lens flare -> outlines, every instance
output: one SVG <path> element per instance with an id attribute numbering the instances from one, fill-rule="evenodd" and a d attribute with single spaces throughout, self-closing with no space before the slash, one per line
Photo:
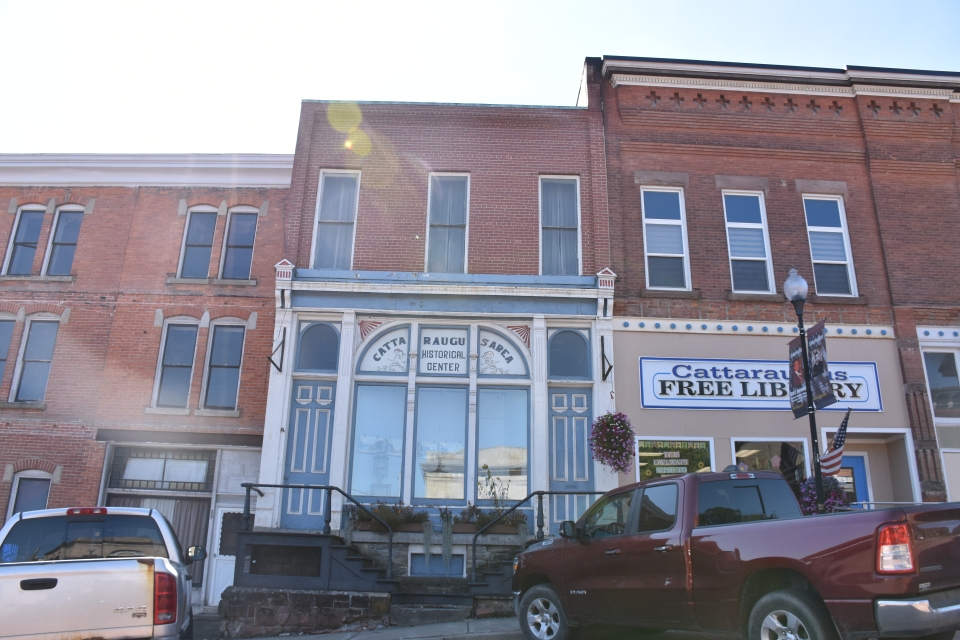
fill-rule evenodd
<path id="1" fill-rule="evenodd" d="M 355 103 L 349 102 L 343 103 L 331 103 L 327 109 L 327 119 L 333 129 L 342 132 L 350 132 L 358 128 L 362 121 L 362 114 L 359 106 Z"/>
<path id="2" fill-rule="evenodd" d="M 354 129 L 348 132 L 348 136 L 344 144 L 345 148 L 353 151 L 357 156 L 364 157 L 370 154 L 372 147 L 371 141 L 367 133 L 360 129 Z"/>

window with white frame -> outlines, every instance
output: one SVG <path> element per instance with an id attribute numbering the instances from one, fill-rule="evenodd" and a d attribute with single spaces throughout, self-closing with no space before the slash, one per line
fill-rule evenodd
<path id="1" fill-rule="evenodd" d="M 3 275 L 31 275 L 42 228 L 45 209 L 25 207 L 18 210 L 16 219 L 8 248 L 6 261 L 4 267 Z"/>
<path id="2" fill-rule="evenodd" d="M 25 328 L 25 337 L 18 365 L 18 379 L 14 387 L 13 401 L 18 402 L 42 402 L 46 391 L 59 325 L 59 319 L 28 319 Z"/>
<path id="3" fill-rule="evenodd" d="M 355 173 L 323 171 L 321 175 L 314 235 L 314 252 L 313 269 L 351 269 L 352 259 L 358 201 L 360 173 Z"/>
<path id="4" fill-rule="evenodd" d="M 817 295 L 857 296 L 857 290 L 849 239 L 842 198 L 838 197 L 804 195 L 803 199 Z"/>
<path id="5" fill-rule="evenodd" d="M 691 288 L 689 271 L 687 238 L 683 197 L 683 189 L 641 187 L 641 194 L 644 246 L 646 258 L 646 284 L 649 289 L 674 289 L 687 290 Z"/>
<path id="6" fill-rule="evenodd" d="M 217 217 L 217 210 L 212 207 L 195 207 L 188 211 L 178 276 L 182 278 L 196 278 L 200 279 L 208 277 L 214 235 Z"/>
<path id="7" fill-rule="evenodd" d="M 429 192 L 429 217 L 427 264 L 426 268 L 427 272 L 452 273 L 466 273 L 466 255 L 469 191 L 469 175 L 430 175 Z"/>
<path id="8" fill-rule="evenodd" d="M 924 349 L 923 355 L 927 380 L 932 408 L 936 419 L 960 419 L 960 377 L 958 377 L 957 354 L 956 350 L 930 351 Z"/>
<path id="9" fill-rule="evenodd" d="M 50 473 L 38 470 L 26 470 L 18 473 L 14 476 L 7 517 L 11 517 L 15 514 L 30 511 L 47 509 L 49 493 L 52 478 Z"/>
<path id="10" fill-rule="evenodd" d="M 2 381 L 5 371 L 11 343 L 15 320 L 12 318 L 6 319 L 0 318 L 0 381 Z"/>
<path id="11" fill-rule="evenodd" d="M 204 394 L 204 408 L 218 410 L 235 410 L 237 406 L 238 391 L 244 343 L 245 327 L 241 324 L 218 323 L 211 325 L 209 354 Z"/>
<path id="12" fill-rule="evenodd" d="M 51 233 L 42 275 L 59 276 L 67 276 L 71 273 L 84 213 L 82 208 L 74 206 L 58 208 Z"/>
<path id="13" fill-rule="evenodd" d="M 234 280 L 246 280 L 250 278 L 253 250 L 259 214 L 257 210 L 243 208 L 230 211 L 225 235 L 223 257 L 220 278 Z"/>
<path id="14" fill-rule="evenodd" d="M 774 293 L 772 265 L 763 196 L 761 192 L 737 192 L 723 191 L 723 198 L 733 291 L 739 293 Z"/>
<path id="15" fill-rule="evenodd" d="M 187 408 L 189 399 L 197 337 L 199 328 L 197 323 L 184 320 L 174 320 L 165 325 L 158 368 L 155 393 L 155 406 L 169 408 Z"/>
<path id="16" fill-rule="evenodd" d="M 546 275 L 580 275 L 579 182 L 577 178 L 554 177 L 540 177 L 541 240 L 541 274 Z"/>

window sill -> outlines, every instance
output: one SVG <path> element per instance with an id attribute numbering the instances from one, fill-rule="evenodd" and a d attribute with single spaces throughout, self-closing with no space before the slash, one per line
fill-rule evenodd
<path id="1" fill-rule="evenodd" d="M 172 276 L 168 276 L 166 280 L 166 284 L 210 284 L 210 278 L 183 278 Z"/>
<path id="2" fill-rule="evenodd" d="M 765 294 L 761 293 L 736 293 L 728 290 L 727 300 L 732 301 L 758 302 L 786 303 L 787 301 L 783 295 L 776 293 Z"/>
<path id="3" fill-rule="evenodd" d="M 41 411 L 45 409 L 45 402 L 0 402 L 0 409 L 10 409 L 33 410 Z"/>
<path id="4" fill-rule="evenodd" d="M 54 276 L 50 275 L 41 276 L 37 275 L 5 275 L 0 277 L 0 281 L 13 281 L 36 282 L 66 282 L 73 283 L 76 279 L 75 275 Z"/>
<path id="5" fill-rule="evenodd" d="M 240 409 L 232 410 L 198 409 L 194 411 L 194 416 L 201 417 L 217 417 L 238 418 L 242 415 Z"/>
<path id="6" fill-rule="evenodd" d="M 241 280 L 239 279 L 223 279 L 217 278 L 212 281 L 212 284 L 222 286 L 256 286 L 258 282 L 256 279 Z"/>
<path id="7" fill-rule="evenodd" d="M 699 289 L 694 289 L 689 291 L 681 290 L 670 290 L 648 289 L 643 289 L 640 295 L 644 298 L 659 298 L 682 299 L 693 299 L 698 300 L 702 297 Z"/>
<path id="8" fill-rule="evenodd" d="M 172 276 L 168 276 L 166 280 L 166 284 L 210 285 L 225 286 L 256 286 L 258 282 L 256 279 L 241 280 L 214 278 L 184 278 Z"/>
<path id="9" fill-rule="evenodd" d="M 864 306 L 868 305 L 867 297 L 863 296 L 856 297 L 850 296 L 834 296 L 813 294 L 808 301 L 817 304 L 826 304 L 849 305 Z"/>
<path id="10" fill-rule="evenodd" d="M 168 415 L 189 416 L 190 412 L 189 408 L 180 408 L 158 407 L 147 407 L 143 410 L 145 414 L 154 415 Z"/>

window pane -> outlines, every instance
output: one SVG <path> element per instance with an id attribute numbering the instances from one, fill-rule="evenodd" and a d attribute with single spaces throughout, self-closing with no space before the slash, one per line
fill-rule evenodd
<path id="1" fill-rule="evenodd" d="M 8 268 L 8 273 L 12 275 L 29 275 L 32 271 L 32 266 L 41 230 L 44 215 L 44 211 L 22 211 L 20 216 L 14 241 L 13 252 Z"/>
<path id="2" fill-rule="evenodd" d="M 245 327 L 237 326 L 226 326 L 220 325 L 215 327 L 210 363 L 213 366 L 225 366 L 240 367 Z"/>
<path id="3" fill-rule="evenodd" d="M 250 273 L 253 249 L 244 247 L 227 247 L 224 263 L 222 277 L 225 279 L 232 279 L 245 280 L 249 278 Z"/>
<path id="4" fill-rule="evenodd" d="M 2 379 L 10 347 L 14 325 L 14 321 L 0 321 L 0 381 Z"/>
<path id="5" fill-rule="evenodd" d="M 55 342 L 59 326 L 58 322 L 36 321 L 30 323 L 29 335 L 24 354 L 24 359 L 32 361 L 48 361 L 52 360 Z"/>
<path id="6" fill-rule="evenodd" d="M 169 325 L 168 327 L 163 359 L 163 365 L 192 366 L 198 327 L 194 325 Z"/>
<path id="7" fill-rule="evenodd" d="M 732 265 L 734 291 L 760 291 L 765 292 L 769 291 L 766 262 L 762 261 L 751 261 L 733 260 Z"/>
<path id="8" fill-rule="evenodd" d="M 163 480 L 173 482 L 181 482 L 202 483 L 206 482 L 208 461 L 204 460 L 188 460 L 166 459 L 163 474 Z"/>
<path id="9" fill-rule="evenodd" d="M 838 201 L 832 200 L 805 199 L 803 200 L 806 216 L 808 226 L 827 227 L 841 228 L 841 221 Z"/>
<path id="10" fill-rule="evenodd" d="M 352 454 L 351 493 L 355 495 L 392 497 L 399 498 L 401 485 L 404 427 L 406 416 L 406 386 L 358 385 L 357 390 L 355 428 L 353 433 Z"/>
<path id="11" fill-rule="evenodd" d="M 732 227 L 728 229 L 731 257 L 745 257 L 766 258 L 766 248 L 762 229 L 756 229 Z"/>
<path id="12" fill-rule="evenodd" d="M 439 176 L 431 176 L 430 222 L 434 224 L 457 225 L 464 225 L 466 221 L 467 195 L 467 177 Z"/>
<path id="13" fill-rule="evenodd" d="M 821 260 L 842 262 L 846 262 L 846 255 L 843 236 L 841 233 L 819 232 L 811 231 L 809 234 L 813 258 L 815 260 Z"/>
<path id="14" fill-rule="evenodd" d="M 52 247 L 50 260 L 47 267 L 47 275 L 70 275 L 72 268 L 72 263 L 75 255 L 76 245 L 70 244 L 59 245 L 55 244 Z"/>
<path id="15" fill-rule="evenodd" d="M 66 534 L 66 517 L 53 517 L 36 519 L 22 520 L 13 525 L 0 548 L 0 563 L 24 562 L 56 560 L 62 559 L 63 550 Z"/>
<path id="16" fill-rule="evenodd" d="M 788 485 L 778 480 L 760 480 L 758 483 L 766 517 L 770 519 L 790 519 L 802 517 L 797 499 Z"/>
<path id="17" fill-rule="evenodd" d="M 78 238 L 83 216 L 82 212 L 73 212 L 61 211 L 58 216 L 58 222 L 53 241 L 56 243 L 73 244 L 77 243 Z"/>
<path id="18" fill-rule="evenodd" d="M 23 402 L 38 402 L 43 400 L 48 379 L 50 367 L 50 362 L 24 362 L 21 374 L 21 378 L 17 393 L 16 400 Z"/>
<path id="19" fill-rule="evenodd" d="M 123 473 L 123 479 L 161 481 L 163 478 L 163 473 L 165 460 L 162 458 L 128 458 Z"/>
<path id="20" fill-rule="evenodd" d="M 724 195 L 725 209 L 727 222 L 734 223 L 749 223 L 762 224 L 762 217 L 760 207 L 760 200 L 758 196 L 738 195 Z"/>
<path id="21" fill-rule="evenodd" d="M 239 368 L 211 368 L 206 393 L 205 408 L 214 409 L 225 409 L 232 410 L 236 408 L 237 394 L 240 372 Z"/>
<path id="22" fill-rule="evenodd" d="M 47 275 L 70 275 L 80 228 L 83 216 L 83 212 L 60 212 L 57 219 L 57 228 L 54 233 L 50 259 L 47 268 Z"/>
<path id="23" fill-rule="evenodd" d="M 417 395 L 416 448 L 416 461 L 414 498 L 465 499 L 464 477 L 467 398 L 467 390 L 452 388 L 420 388 Z"/>
<path id="24" fill-rule="evenodd" d="M 184 258 L 181 273 L 181 277 L 186 278 L 205 278 L 208 276 L 211 251 L 211 246 L 185 247 Z"/>
<path id="25" fill-rule="evenodd" d="M 20 477 L 16 497 L 13 513 L 46 509 L 50 483 L 49 479 Z"/>
<path id="26" fill-rule="evenodd" d="M 555 275 L 579 275 L 579 264 L 577 247 L 578 241 L 578 234 L 576 229 L 564 229 L 559 232 L 560 236 L 560 272 Z"/>
<path id="27" fill-rule="evenodd" d="M 682 255 L 684 254 L 683 248 L 682 229 L 680 225 L 646 224 L 645 229 L 647 243 L 646 248 L 649 253 L 658 253 Z"/>
<path id="28" fill-rule="evenodd" d="M 954 353 L 924 353 L 924 358 L 926 370 L 935 416 L 940 417 L 960 417 L 960 384 Z"/>
<path id="29" fill-rule="evenodd" d="M 551 179 L 542 179 L 541 186 L 542 225 L 548 227 L 557 227 L 576 228 L 578 224 L 577 217 L 577 197 L 575 180 Z"/>
<path id="30" fill-rule="evenodd" d="M 452 227 L 432 226 L 430 230 L 430 245 L 427 270 L 432 272 L 447 273 L 464 273 L 465 227 Z"/>
<path id="31" fill-rule="evenodd" d="M 643 191 L 643 214 L 648 219 L 656 219 L 681 220 L 680 201 L 680 194 L 676 192 Z"/>
<path id="32" fill-rule="evenodd" d="M 542 229 L 542 270 L 544 275 L 556 275 L 561 274 L 560 231 L 556 229 Z"/>
<path id="33" fill-rule="evenodd" d="M 529 424 L 528 419 L 529 413 L 526 389 L 487 389 L 481 388 L 478 392 L 477 436 L 478 440 L 478 477 L 482 482 L 488 469 L 492 479 L 499 479 L 508 490 L 507 497 L 513 501 L 526 497 L 528 490 L 528 455 L 527 448 Z"/>
<path id="34" fill-rule="evenodd" d="M 608 498 L 598 503 L 585 517 L 582 524 L 585 535 L 589 538 L 597 538 L 626 533 L 628 526 L 628 521 L 634 491 L 629 491 Z"/>
<path id="35" fill-rule="evenodd" d="M 643 493 L 640 511 L 640 520 L 638 532 L 650 532 L 670 529 L 676 521 L 677 507 L 677 485 L 673 484 L 664 485 L 646 488 Z"/>
<path id="36" fill-rule="evenodd" d="M 212 245 L 217 214 L 213 212 L 192 212 L 190 215 L 190 223 L 186 241 L 188 245 Z"/>
<path id="37" fill-rule="evenodd" d="M 686 288 L 683 258 L 657 257 L 647 257 L 648 267 L 649 287 Z"/>
<path id="38" fill-rule="evenodd" d="M 321 204 L 319 217 L 320 221 L 353 222 L 356 208 L 356 194 L 358 177 L 354 175 L 329 175 L 324 175 L 322 189 Z"/>
<path id="39" fill-rule="evenodd" d="M 338 366 L 338 356 L 339 338 L 335 329 L 329 325 L 317 324 L 310 327 L 303 332 L 300 341 L 299 355 L 297 368 L 301 370 L 318 371 L 336 371 Z"/>
<path id="40" fill-rule="evenodd" d="M 157 405 L 163 407 L 186 407 L 188 402 L 191 372 L 191 367 L 164 367 L 161 374 L 160 388 L 158 394 Z"/>
<path id="41" fill-rule="evenodd" d="M 318 225 L 317 240 L 317 248 L 314 267 L 318 269 L 350 269 L 351 253 L 353 238 L 353 224 L 333 223 L 322 223 Z"/>
<path id="42" fill-rule="evenodd" d="M 254 241 L 257 225 L 258 217 L 258 213 L 232 213 L 230 220 L 230 227 L 228 235 L 228 245 L 251 247 L 254 245 Z"/>
<path id="43" fill-rule="evenodd" d="M 589 377 L 588 349 L 585 337 L 577 331 L 564 330 L 558 332 L 551 337 L 549 344 L 549 377 L 554 378 L 584 378 Z"/>
<path id="44" fill-rule="evenodd" d="M 848 295 L 852 294 L 849 280 L 847 266 L 834 264 L 824 264 L 814 263 L 814 271 L 816 283 L 816 289 L 818 294 L 835 294 Z"/>

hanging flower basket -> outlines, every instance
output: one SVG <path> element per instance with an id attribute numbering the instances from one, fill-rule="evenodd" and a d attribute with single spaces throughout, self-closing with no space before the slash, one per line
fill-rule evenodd
<path id="1" fill-rule="evenodd" d="M 826 514 L 837 511 L 839 507 L 845 506 L 845 491 L 836 478 L 831 476 L 824 476 L 823 481 L 824 505 Z M 810 477 L 801 486 L 800 505 L 803 515 L 811 515 L 817 513 L 815 477 Z"/>
<path id="2" fill-rule="evenodd" d="M 593 457 L 602 464 L 620 473 L 628 473 L 631 468 L 631 460 L 634 454 L 634 433 L 628 417 L 622 413 L 612 413 L 608 412 L 595 420 L 589 442 L 593 452 Z"/>

